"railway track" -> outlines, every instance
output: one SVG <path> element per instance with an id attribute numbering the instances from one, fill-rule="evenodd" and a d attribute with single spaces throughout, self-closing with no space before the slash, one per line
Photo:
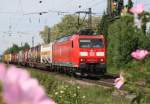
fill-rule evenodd
<path id="1" fill-rule="evenodd" d="M 73 80 L 83 81 L 84 82 L 92 84 L 99 85 L 105 87 L 114 87 L 114 82 L 115 78 L 116 78 L 120 75 L 114 74 L 109 74 L 111 73 L 103 75 L 102 76 L 98 78 L 84 77 L 74 78 L 73 76 Z M 62 77 L 63 80 L 66 76 L 63 75 L 63 74 L 56 72 L 50 72 L 49 70 L 39 69 L 37 70 L 40 71 L 43 73 L 43 72 L 46 73 L 50 73 L 54 75 L 58 75 L 58 76 Z M 21 68 L 28 68 L 30 67 L 18 66 L 16 67 Z M 70 78 L 66 78 L 66 80 L 69 80 L 71 78 L 68 76 Z M 36 69 L 38 68 L 33 68 L 33 70 Z"/>
<path id="2" fill-rule="evenodd" d="M 94 79 L 84 78 L 80 80 L 91 83 L 98 85 L 100 85 L 106 87 L 114 87 L 114 80 L 119 76 L 117 75 L 111 74 L 108 74 L 101 76 L 100 79 Z"/>

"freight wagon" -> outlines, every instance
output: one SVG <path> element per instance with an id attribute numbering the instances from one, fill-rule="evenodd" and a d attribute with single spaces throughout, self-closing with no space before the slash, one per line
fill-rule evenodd
<path id="1" fill-rule="evenodd" d="M 8 63 L 8 64 L 11 63 L 11 54 L 4 54 L 2 57 L 3 62 Z"/>

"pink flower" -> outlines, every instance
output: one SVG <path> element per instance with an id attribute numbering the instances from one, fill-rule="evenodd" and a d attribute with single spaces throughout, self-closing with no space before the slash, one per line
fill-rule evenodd
<path id="1" fill-rule="evenodd" d="M 148 55 L 149 55 L 149 52 L 146 50 L 139 50 L 139 49 L 131 53 L 131 56 L 136 59 L 138 60 L 142 60 L 143 59 Z"/>
<path id="2" fill-rule="evenodd" d="M 42 86 L 40 86 L 37 80 L 30 77 L 26 70 L 19 69 L 15 67 L 12 67 L 8 69 L 5 74 L 2 82 L 3 90 L 3 97 L 6 104 L 55 104 L 55 102 L 54 102 L 47 97 L 49 96 L 46 96 L 45 92 Z M 0 67 L 1 69 L 1 64 Z"/>
<path id="3" fill-rule="evenodd" d="M 121 73 L 119 78 L 116 78 L 114 82 L 114 84 L 115 88 L 119 89 L 124 85 L 125 81 L 123 76 L 122 73 Z"/>
<path id="4" fill-rule="evenodd" d="M 132 7 L 130 10 L 130 12 L 132 12 L 134 14 L 141 14 L 144 10 L 144 4 L 142 2 L 140 5 L 139 3 L 136 7 Z"/>

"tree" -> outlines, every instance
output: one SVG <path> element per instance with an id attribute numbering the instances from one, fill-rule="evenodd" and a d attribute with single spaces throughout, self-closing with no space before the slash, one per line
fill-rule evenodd
<path id="1" fill-rule="evenodd" d="M 142 30 L 145 35 L 146 33 L 146 25 L 148 21 L 149 23 L 150 19 L 150 13 L 148 12 L 144 12 L 144 14 L 142 16 Z"/>
<path id="2" fill-rule="evenodd" d="M 51 36 L 51 41 L 55 40 L 57 38 L 63 36 L 61 35 L 66 35 L 73 34 L 79 31 L 79 29 L 80 29 L 84 28 L 88 26 L 86 20 L 87 22 L 86 18 L 85 20 L 82 18 L 80 18 L 76 15 L 66 15 L 62 18 L 61 22 L 60 22 L 52 27 L 51 28 L 51 34 L 50 38 Z M 50 27 L 46 26 L 45 26 L 44 30 L 40 32 L 40 34 L 45 43 L 47 43 L 48 33 L 48 28 Z M 92 22 L 93 28 L 97 30 L 97 26 L 99 22 L 100 18 L 99 20 L 99 17 L 93 17 L 93 21 Z"/>
<path id="3" fill-rule="evenodd" d="M 30 47 L 31 46 L 27 43 L 25 43 L 23 47 L 20 48 L 24 50 L 25 49 L 29 49 Z"/>
<path id="4" fill-rule="evenodd" d="M 30 48 L 30 45 L 27 43 L 25 43 L 24 46 L 20 47 L 18 45 L 14 44 L 13 43 L 12 47 L 8 48 L 4 53 L 17 53 L 21 50 L 28 49 Z"/>
<path id="5" fill-rule="evenodd" d="M 60 34 L 72 34 L 78 31 L 80 28 L 85 27 L 85 23 L 83 22 L 84 23 L 80 22 L 83 20 L 79 18 L 78 20 L 78 16 L 74 15 L 65 15 L 62 20 L 61 22 L 56 25 L 58 28 Z M 79 19 L 80 23 L 78 25 L 78 21 Z"/>
<path id="6" fill-rule="evenodd" d="M 120 67 L 127 63 L 131 60 L 130 53 L 134 50 L 138 48 L 139 44 L 139 40 L 138 35 L 142 33 L 137 32 L 133 26 L 133 17 L 129 16 L 131 17 L 123 17 L 115 21 L 114 22 L 109 28 L 108 33 L 109 33 L 108 38 L 108 63 L 110 63 L 110 64 L 115 66 L 116 67 Z"/>
<path id="7" fill-rule="evenodd" d="M 13 45 L 13 46 L 9 48 L 4 52 L 7 53 L 16 53 L 20 51 L 20 47 L 18 45 L 14 44 Z"/>
<path id="8" fill-rule="evenodd" d="M 128 10 L 132 8 L 134 3 L 133 2 L 132 0 L 128 0 L 128 4 L 125 6 L 129 9 Z"/>
<path id="9" fill-rule="evenodd" d="M 109 35 L 108 36 L 108 63 L 118 68 L 119 67 L 121 67 L 128 63 L 132 60 L 131 56 L 131 52 L 135 51 L 137 49 L 148 49 L 146 50 L 150 51 L 150 37 L 149 35 L 145 35 L 143 31 L 138 29 L 135 26 L 134 28 L 133 17 L 132 15 L 130 16 L 121 17 L 120 19 L 119 19 L 113 22 L 110 26 L 108 30 Z"/>
<path id="10" fill-rule="evenodd" d="M 108 33 L 109 20 L 109 16 L 105 14 L 105 13 L 104 11 L 102 18 L 98 27 L 98 32 L 102 34 L 107 37 Z"/>
<path id="11" fill-rule="evenodd" d="M 43 31 L 40 31 L 40 35 L 45 43 L 48 43 L 48 37 L 50 36 L 48 36 L 50 33 L 49 34 L 50 30 L 49 32 L 50 28 L 47 26 L 45 26 Z"/>
<path id="12" fill-rule="evenodd" d="M 94 29 L 97 33 L 99 30 L 99 26 L 101 19 L 101 17 L 94 17 L 93 15 L 92 20 L 92 25 L 93 31 Z"/>
<path id="13" fill-rule="evenodd" d="M 78 17 L 74 15 L 66 15 L 61 19 L 63 20 L 59 23 L 55 25 L 51 28 L 51 34 L 50 38 L 51 36 L 51 41 L 54 40 L 60 36 L 65 35 L 72 34 L 78 31 L 78 29 L 84 26 L 83 24 L 78 25 Z M 40 34 L 45 43 L 47 43 L 49 28 L 48 26 L 45 26 L 43 31 L 40 32 Z M 79 20 L 80 21 L 81 21 L 80 17 Z"/>

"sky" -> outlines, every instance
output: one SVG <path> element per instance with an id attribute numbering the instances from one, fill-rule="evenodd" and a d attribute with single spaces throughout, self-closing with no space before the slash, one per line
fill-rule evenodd
<path id="1" fill-rule="evenodd" d="M 43 42 L 39 34 L 40 31 L 43 30 L 44 26 L 47 25 L 51 27 L 60 22 L 62 17 L 66 14 L 59 13 L 55 11 L 61 11 L 65 12 L 74 13 L 80 10 L 87 10 L 91 7 L 92 8 L 92 12 L 97 13 L 100 15 L 106 10 L 107 0 L 0 0 L 0 54 L 9 47 L 11 47 L 14 43 L 20 46 L 27 42 L 32 46 L 32 37 L 34 37 L 34 46 Z M 135 5 L 139 3 L 144 3 L 145 7 L 145 10 L 150 11 L 150 1 L 148 0 L 134 0 Z M 37 14 L 42 11 L 49 11 L 49 12 L 42 15 Z M 39 1 L 43 1 L 40 4 Z M 79 9 L 79 5 L 81 6 Z M 124 1 L 127 2 L 127 0 Z"/>

